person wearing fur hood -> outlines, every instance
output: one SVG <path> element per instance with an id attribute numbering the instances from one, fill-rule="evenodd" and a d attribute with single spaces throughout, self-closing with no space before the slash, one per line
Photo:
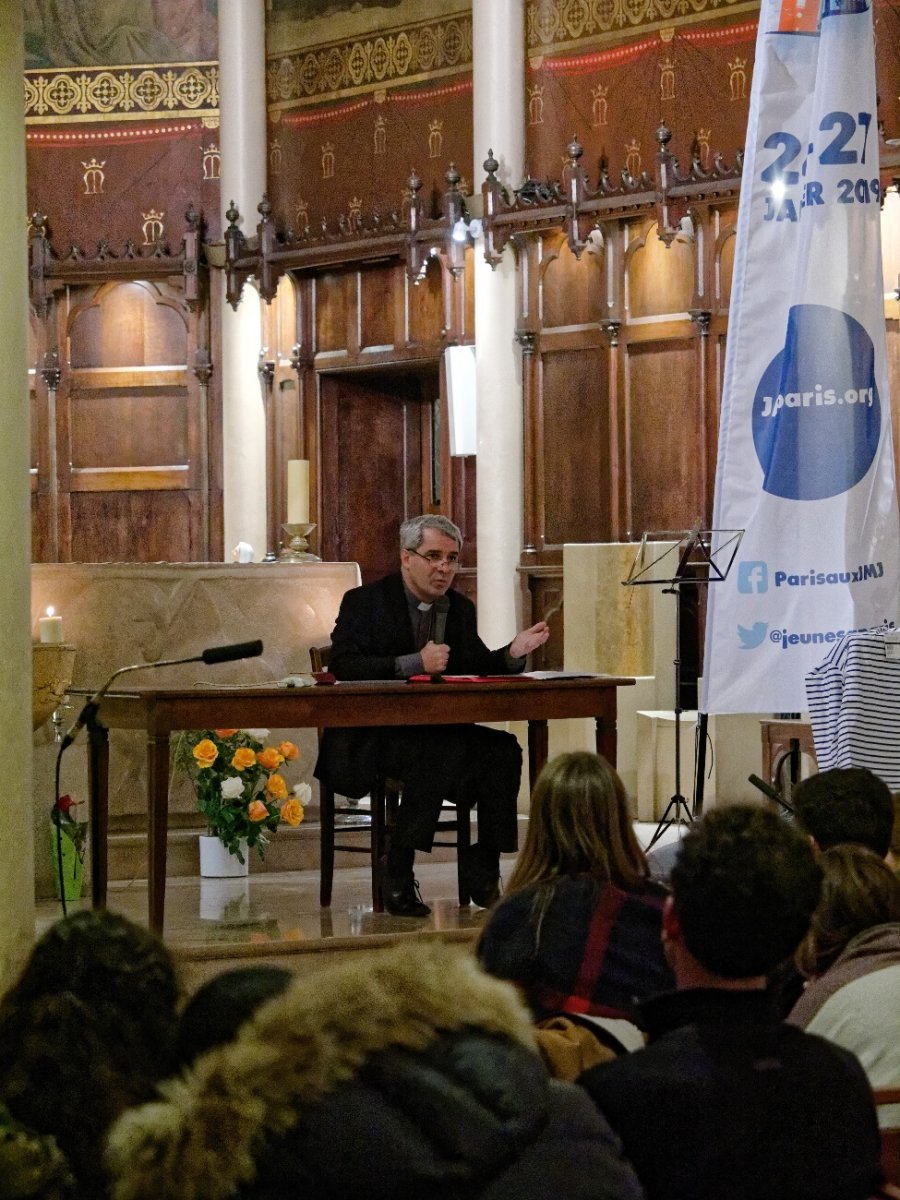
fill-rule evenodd
<path id="1" fill-rule="evenodd" d="M 281 1200 L 285 1198 L 476 1200 L 641 1200 L 643 1192 L 612 1131 L 581 1089 L 549 1078 L 536 1051 L 529 1013 L 512 985 L 486 976 L 469 951 L 438 942 L 418 940 L 368 953 L 292 981 L 239 1026 L 236 1037 L 201 1054 L 181 1076 L 160 1086 L 162 1099 L 125 1113 L 110 1133 L 107 1157 L 113 1200 Z"/>

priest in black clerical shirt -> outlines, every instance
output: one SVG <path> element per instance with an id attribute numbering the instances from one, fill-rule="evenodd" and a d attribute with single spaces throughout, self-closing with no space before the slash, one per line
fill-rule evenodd
<path id="1" fill-rule="evenodd" d="M 472 899 L 478 904 L 490 904 L 499 892 L 499 854 L 517 849 L 517 802 L 522 758 L 517 740 L 510 734 L 476 725 L 446 725 L 342 730 L 333 728 L 325 732 L 315 774 L 340 794 L 356 798 L 368 793 L 377 774 L 403 781 L 402 798 L 384 871 L 383 892 L 387 910 L 400 915 L 425 916 L 430 911 L 418 895 L 413 873 L 415 849 L 430 851 L 443 800 L 455 790 L 478 811 L 478 838 L 464 865 Z M 462 534 L 449 519 L 436 515 L 423 515 L 405 522 L 400 529 L 400 572 L 345 594 L 332 637 L 330 669 L 339 680 L 394 679 L 420 674 L 513 674 L 523 670 L 526 656 L 549 638 L 549 628 L 543 621 L 518 634 L 507 647 L 490 652 L 478 636 L 474 604 L 451 587 L 459 564 Z"/>

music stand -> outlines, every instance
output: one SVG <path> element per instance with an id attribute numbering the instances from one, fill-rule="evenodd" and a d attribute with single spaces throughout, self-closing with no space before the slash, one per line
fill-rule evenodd
<path id="1" fill-rule="evenodd" d="M 681 764 L 680 723 L 683 710 L 681 706 L 681 628 L 680 589 L 686 586 L 705 586 L 725 580 L 732 566 L 745 530 L 702 530 L 697 526 L 689 530 L 644 532 L 637 554 L 623 586 L 661 586 L 664 593 L 675 596 L 675 656 L 673 661 L 675 676 L 674 716 L 675 720 L 675 788 L 648 846 L 652 847 L 672 824 L 690 823 L 694 816 L 681 790 Z M 674 543 L 648 562 L 648 542 L 669 542 Z M 713 546 L 713 537 L 721 539 Z"/>

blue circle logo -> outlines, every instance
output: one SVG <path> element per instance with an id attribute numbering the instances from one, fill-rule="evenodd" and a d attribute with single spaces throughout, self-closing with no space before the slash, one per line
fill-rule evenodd
<path id="1" fill-rule="evenodd" d="M 840 310 L 818 305 L 797 305 L 790 308 L 785 346 L 764 371 L 754 397 L 752 419 L 754 446 L 764 474 L 763 489 L 773 495 L 792 500 L 818 500 L 845 493 L 862 479 L 874 461 L 881 435 L 881 404 L 875 381 L 874 345 L 866 330 L 857 320 Z"/>

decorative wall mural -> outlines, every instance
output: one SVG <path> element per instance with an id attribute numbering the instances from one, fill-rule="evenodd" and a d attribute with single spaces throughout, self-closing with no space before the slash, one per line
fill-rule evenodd
<path id="1" fill-rule="evenodd" d="M 272 0 L 271 9 L 276 14 L 280 13 L 297 20 L 305 20 L 313 17 L 328 16 L 344 12 L 395 8 L 402 4 L 403 0 Z"/>
<path id="2" fill-rule="evenodd" d="M 24 0 L 26 69 L 84 66 L 92 67 L 208 61 L 217 57 L 217 0 Z"/>

